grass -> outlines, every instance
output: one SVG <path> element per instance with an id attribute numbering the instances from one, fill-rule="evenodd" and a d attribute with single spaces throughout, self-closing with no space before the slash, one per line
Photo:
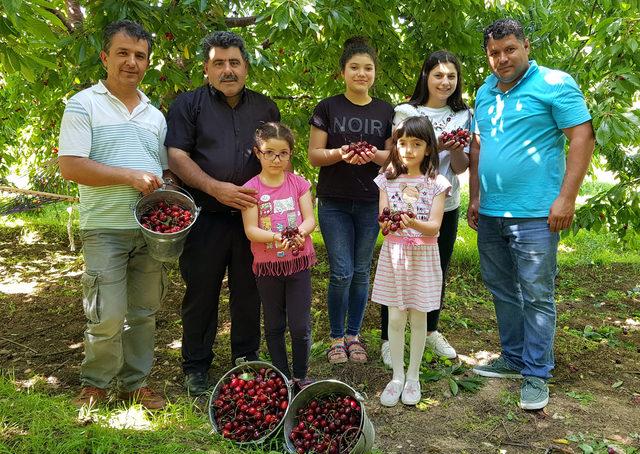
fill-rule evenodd
<path id="1" fill-rule="evenodd" d="M 0 375 L 0 453 L 100 453 L 123 452 L 175 453 L 192 452 L 233 453 L 284 452 L 281 436 L 260 449 L 254 447 L 240 449 L 213 434 L 206 413 L 186 397 L 179 397 L 163 411 L 152 413 L 143 411 L 140 407 L 105 406 L 80 413 L 68 403 L 69 395 L 51 391 L 51 387 L 43 377 L 33 377 L 28 385 L 5 373 Z M 622 344 L 621 328 L 597 318 L 598 305 L 605 301 L 608 308 L 619 304 L 620 317 L 640 317 L 640 311 L 623 303 L 630 292 L 640 293 L 640 287 L 625 291 L 614 288 L 605 289 L 599 294 L 576 272 L 565 273 L 558 294 L 559 301 L 576 303 L 571 313 L 559 313 L 557 351 L 559 357 L 575 358 L 580 352 L 597 350 L 606 343 L 611 349 Z M 466 224 L 466 197 L 463 189 L 463 204 L 457 243 L 452 260 L 447 296 L 448 305 L 442 316 L 443 326 L 469 333 L 490 333 L 496 329 L 493 317 L 477 317 L 480 312 L 492 313 L 492 305 L 479 277 L 479 271 L 476 235 Z M 605 273 L 606 267 L 614 262 L 635 265 L 640 264 L 640 255 L 636 249 L 626 247 L 610 234 L 582 231 L 575 235 L 563 236 L 560 247 L 559 262 L 561 268 L 583 267 Z M 53 204 L 34 212 L 0 218 L 0 225 L 21 227 L 20 242 L 28 242 L 33 233 L 54 241 L 66 242 L 67 238 L 66 226 L 68 217 L 65 204 Z M 424 370 L 439 387 L 431 390 L 453 388 L 463 392 L 465 385 L 473 388 L 477 383 L 467 382 L 465 374 L 426 351 L 425 355 L 429 368 Z M 311 357 L 320 361 L 327 346 L 326 331 L 326 313 L 321 306 L 314 305 L 312 316 L 315 336 Z M 321 300 L 326 288 L 329 268 L 325 260 L 321 260 L 314 271 L 314 291 Z M 498 397 L 508 421 L 517 420 L 517 395 L 512 392 L 504 392 Z M 594 394 L 577 388 L 563 391 L 563 395 L 587 407 L 598 402 Z M 586 453 L 591 446 L 598 453 L 606 443 L 600 439 L 587 435 L 576 435 L 573 440 Z M 465 427 L 477 425 L 487 432 L 499 421 L 495 418 L 477 419 L 470 415 Z M 379 331 L 369 328 L 362 335 L 373 350 L 379 348 Z M 324 246 L 320 232 L 314 232 L 313 239 L 319 250 Z M 73 211 L 74 233 L 78 232 L 77 211 Z M 594 318 L 578 325 L 574 320 L 579 313 L 581 319 Z M 594 184 L 585 193 L 603 188 Z M 77 297 L 77 289 L 70 289 L 72 297 Z M 3 258 L 7 264 L 11 257 Z M 3 304 L 5 310 L 12 309 Z"/>

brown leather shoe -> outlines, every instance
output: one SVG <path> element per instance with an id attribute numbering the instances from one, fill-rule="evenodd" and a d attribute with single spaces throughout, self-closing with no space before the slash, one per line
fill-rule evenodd
<path id="1" fill-rule="evenodd" d="M 96 387 L 88 386 L 82 388 L 79 394 L 72 402 L 75 406 L 79 408 L 83 406 L 93 406 L 99 403 L 104 402 L 108 399 L 107 392 L 105 389 L 98 388 Z"/>
<path id="2" fill-rule="evenodd" d="M 148 387 L 142 387 L 134 391 L 128 392 L 122 392 L 119 397 L 123 400 L 137 402 L 147 409 L 152 410 L 162 409 L 166 403 L 165 399 L 160 395 Z"/>

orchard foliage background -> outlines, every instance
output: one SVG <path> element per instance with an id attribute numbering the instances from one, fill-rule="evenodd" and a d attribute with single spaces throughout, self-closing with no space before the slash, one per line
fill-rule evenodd
<path id="1" fill-rule="evenodd" d="M 638 0 L 537 0 L 516 2 L 489 0 L 315 0 L 229 1 L 107 0 L 0 0 L 0 183 L 12 173 L 30 173 L 32 188 L 39 189 L 45 181 L 47 188 L 63 192 L 75 191 L 55 176 L 55 147 L 65 99 L 104 76 L 99 57 L 102 27 L 115 19 L 128 18 L 139 22 L 156 35 L 151 67 L 141 87 L 163 112 L 179 92 L 196 87 L 203 82 L 200 41 L 210 30 L 231 29 L 244 37 L 251 51 L 252 69 L 248 84 L 278 101 L 284 120 L 296 130 L 299 139 L 296 167 L 312 180 L 315 172 L 304 159 L 308 132 L 307 120 L 314 105 L 322 98 L 342 91 L 337 62 L 344 39 L 356 34 L 367 36 L 379 50 L 380 61 L 374 95 L 396 104 L 411 94 L 422 61 L 429 52 L 445 47 L 458 55 L 463 64 L 465 91 L 470 103 L 489 70 L 481 47 L 483 27 L 499 17 L 511 16 L 524 22 L 532 44 L 532 56 L 541 64 L 565 70 L 574 76 L 584 91 L 594 119 L 597 143 L 593 165 L 613 172 L 620 184 L 592 198 L 579 212 L 575 228 L 611 229 L 623 239 L 628 232 L 640 229 L 640 107 L 640 16 Z"/>

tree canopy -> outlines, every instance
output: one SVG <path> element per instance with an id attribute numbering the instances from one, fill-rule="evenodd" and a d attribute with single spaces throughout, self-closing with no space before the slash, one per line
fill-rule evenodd
<path id="1" fill-rule="evenodd" d="M 574 228 L 610 229 L 622 237 L 640 227 L 640 133 L 640 11 L 638 0 L 527 0 L 518 2 L 499 0 L 451 0 L 445 3 L 432 0 L 257 0 L 235 1 L 188 0 L 91 0 L 0 0 L 0 182 L 18 167 L 30 170 L 34 187 L 38 186 L 39 168 L 55 158 L 58 130 L 66 99 L 105 75 L 99 60 L 102 30 L 110 21 L 126 18 L 142 23 L 155 37 L 152 62 L 141 87 L 157 107 L 165 111 L 177 94 L 203 84 L 201 39 L 212 30 L 231 29 L 247 41 L 252 67 L 247 85 L 273 98 L 280 107 L 284 121 L 297 132 L 298 144 L 294 161 L 296 168 L 312 180 L 315 174 L 305 157 L 310 112 L 319 100 L 343 91 L 338 60 L 344 40 L 354 35 L 365 35 L 379 51 L 379 62 L 373 95 L 396 104 L 411 95 L 423 60 L 432 51 L 445 48 L 455 53 L 462 62 L 465 95 L 469 104 L 489 72 L 482 46 L 482 30 L 495 19 L 509 16 L 521 21 L 531 42 L 531 57 L 542 65 L 564 70 L 575 78 L 585 94 L 592 116 L 597 142 L 592 171 L 597 167 L 613 172 L 620 183 L 593 198 L 580 210 Z M 51 175 L 62 191 L 73 190 Z"/>

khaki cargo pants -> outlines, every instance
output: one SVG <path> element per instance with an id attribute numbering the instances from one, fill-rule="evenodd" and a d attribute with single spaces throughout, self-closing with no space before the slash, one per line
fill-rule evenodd
<path id="1" fill-rule="evenodd" d="M 125 391 L 131 391 L 143 386 L 152 366 L 154 349 L 155 314 L 166 294 L 167 280 L 165 266 L 148 255 L 146 243 L 139 229 L 124 230 L 110 229 L 81 230 L 85 268 L 82 278 L 84 312 L 88 320 L 84 338 L 85 357 L 81 369 L 81 381 L 83 386 L 93 386 L 104 389 L 115 379 L 119 388 Z"/>

